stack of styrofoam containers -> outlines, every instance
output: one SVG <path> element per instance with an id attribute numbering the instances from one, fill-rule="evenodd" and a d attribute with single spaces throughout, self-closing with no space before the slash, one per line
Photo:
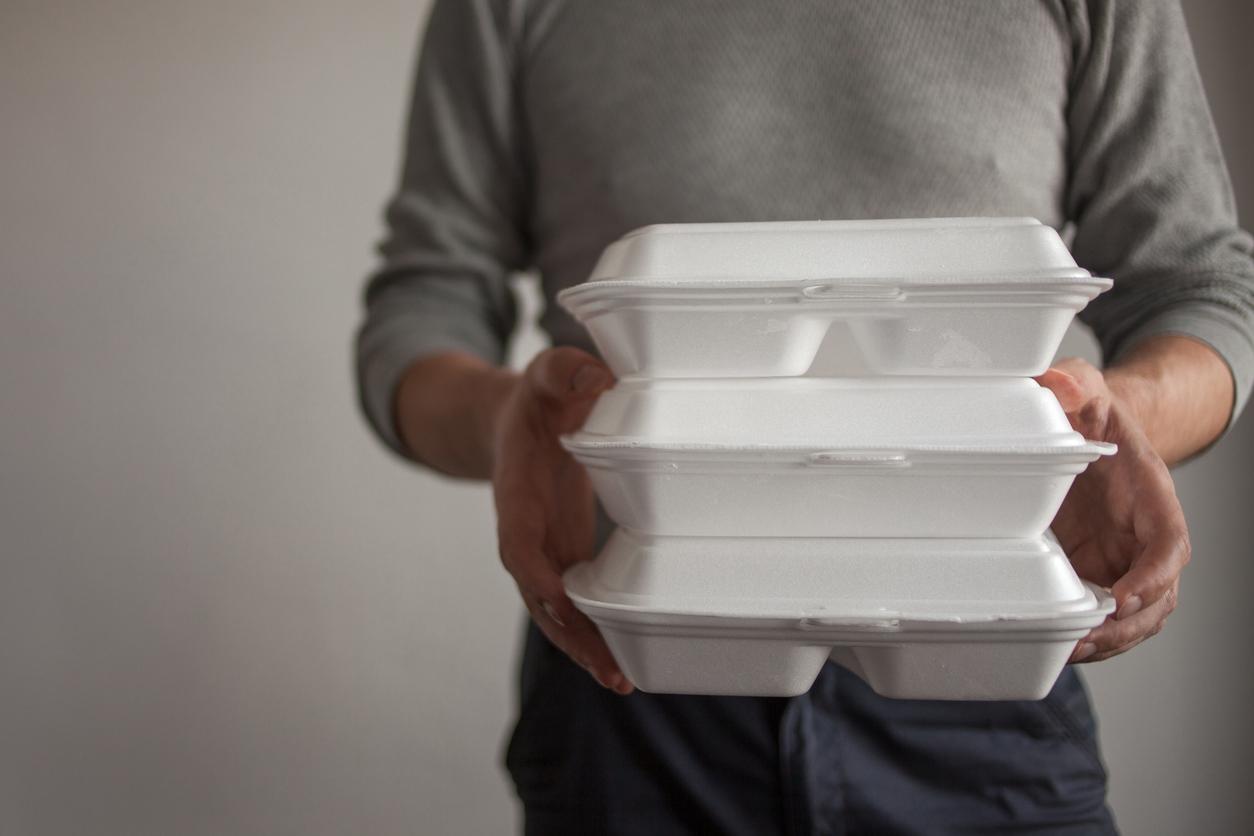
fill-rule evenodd
<path id="1" fill-rule="evenodd" d="M 804 693 L 829 657 L 851 669 L 882 695 L 913 698 L 1032 699 L 1048 692 L 1077 641 L 1113 609 L 1109 593 L 1081 581 L 1046 529 L 1077 473 L 1113 447 L 1087 441 L 1072 430 L 1055 397 L 1030 378 L 1045 371 L 1073 315 L 1111 283 L 1079 269 L 1054 230 L 1027 218 L 685 225 L 653 226 L 631 233 L 608 247 L 587 283 L 565 290 L 558 299 L 588 330 L 620 382 L 600 398 L 583 428 L 563 442 L 588 472 L 607 513 L 620 526 L 598 558 L 570 569 L 565 582 L 574 603 L 598 625 L 625 674 L 644 691 L 779 696 Z"/>

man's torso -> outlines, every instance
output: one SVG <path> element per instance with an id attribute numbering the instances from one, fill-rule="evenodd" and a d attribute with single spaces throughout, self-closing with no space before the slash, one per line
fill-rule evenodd
<path id="1" fill-rule="evenodd" d="M 519 108 L 532 190 L 528 210 L 535 256 L 549 301 L 557 290 L 583 280 L 605 244 L 634 227 L 660 222 L 984 215 L 1027 215 L 1060 226 L 1066 174 L 1068 84 L 1073 44 L 1061 4 L 1045 2 L 998 7 L 981 3 L 881 2 L 791 2 L 672 0 L 666 2 L 546 0 L 527 4 L 515 46 L 520 92 Z M 557 343 L 584 343 L 587 337 L 552 303 L 541 321 Z"/>

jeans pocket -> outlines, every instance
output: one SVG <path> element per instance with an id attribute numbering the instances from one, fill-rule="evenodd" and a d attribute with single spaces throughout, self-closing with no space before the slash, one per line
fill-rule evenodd
<path id="1" fill-rule="evenodd" d="M 1059 737 L 1064 738 L 1080 750 L 1105 780 L 1106 770 L 1101 757 L 1097 734 L 1097 724 L 1088 693 L 1078 673 L 1070 668 L 1066 668 L 1053 688 L 1045 698 L 1033 704 L 1038 707 L 1043 721 L 1054 729 Z"/>
<path id="2" fill-rule="evenodd" d="M 547 641 L 534 625 L 529 622 L 523 655 L 518 715 L 506 746 L 505 765 L 521 800 L 528 806 L 561 806 L 572 783 L 569 775 L 577 748 L 580 693 L 587 688 L 582 679 L 587 676 Z"/>

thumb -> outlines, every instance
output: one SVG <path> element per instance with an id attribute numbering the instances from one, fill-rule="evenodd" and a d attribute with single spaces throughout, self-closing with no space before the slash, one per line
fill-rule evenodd
<path id="1" fill-rule="evenodd" d="M 1066 413 L 1071 414 L 1081 409 L 1089 399 L 1089 394 L 1079 380 L 1071 374 L 1058 368 L 1051 368 L 1035 379 L 1041 386 L 1050 390 L 1055 396 Z"/>
<path id="2" fill-rule="evenodd" d="M 546 350 L 537 355 L 528 366 L 524 373 L 524 377 L 533 390 L 542 397 L 559 401 L 581 400 L 593 397 L 613 384 L 614 378 L 609 369 L 598 359 L 587 352 L 573 347 L 565 346 Z"/>

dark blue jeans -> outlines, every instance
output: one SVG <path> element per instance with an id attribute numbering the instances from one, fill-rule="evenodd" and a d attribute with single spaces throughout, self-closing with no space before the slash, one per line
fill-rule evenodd
<path id="1" fill-rule="evenodd" d="M 624 699 L 602 689 L 529 624 L 522 667 L 521 713 L 505 758 L 525 810 L 527 836 L 595 836 L 599 834 L 737 836 L 872 834 L 1110 834 L 1116 831 L 1105 802 L 1106 776 L 1098 751 L 1089 700 L 1079 677 L 1069 668 L 1047 698 L 1038 702 L 947 702 L 892 700 L 879 697 L 854 675 L 829 662 L 809 694 L 791 699 L 703 697 L 636 693 Z"/>

